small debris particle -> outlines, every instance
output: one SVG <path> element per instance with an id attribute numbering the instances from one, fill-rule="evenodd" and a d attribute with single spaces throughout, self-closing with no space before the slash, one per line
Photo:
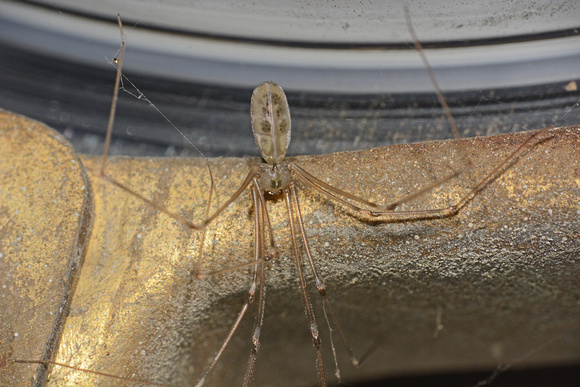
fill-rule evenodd
<path id="1" fill-rule="evenodd" d="M 565 86 L 565 90 L 569 92 L 577 91 L 578 89 L 578 87 L 576 81 L 571 81 Z"/>

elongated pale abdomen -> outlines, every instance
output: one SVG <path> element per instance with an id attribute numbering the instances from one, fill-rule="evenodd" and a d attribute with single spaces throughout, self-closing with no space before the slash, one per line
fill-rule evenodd
<path id="1" fill-rule="evenodd" d="M 284 92 L 281 87 L 272 82 L 266 82 L 259 85 L 254 89 L 251 100 L 251 110 L 252 128 L 257 146 L 258 146 L 265 161 L 269 164 L 278 164 L 284 160 L 290 141 L 291 133 L 291 123 L 288 103 Z"/>

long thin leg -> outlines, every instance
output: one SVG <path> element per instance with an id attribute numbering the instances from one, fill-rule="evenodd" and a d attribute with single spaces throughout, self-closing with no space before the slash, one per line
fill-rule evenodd
<path id="1" fill-rule="evenodd" d="M 195 274 L 198 279 L 208 277 L 233 271 L 252 266 L 259 263 L 266 262 L 274 258 L 277 254 L 277 250 L 275 246 L 274 238 L 272 230 L 271 223 L 263 195 L 258 192 L 258 200 L 262 209 L 268 231 L 268 237 L 269 245 L 267 249 L 265 246 L 265 238 L 263 242 L 264 247 L 259 259 L 218 270 L 209 272 L 201 272 L 201 261 L 199 261 L 199 266 Z M 252 187 L 252 195 L 254 188 L 259 186 L 259 181 L 255 175 L 252 181 L 254 185 Z M 227 201 L 223 208 L 230 204 Z M 205 227 L 204 229 L 204 239 L 205 237 Z M 199 257 L 202 257 L 201 251 Z"/>
<path id="2" fill-rule="evenodd" d="M 547 128 L 531 135 L 511 153 L 508 157 L 481 180 L 461 198 L 450 206 L 433 209 L 410 211 L 393 211 L 401 204 L 417 197 L 450 180 L 459 174 L 452 174 L 439 181 L 432 184 L 413 194 L 387 205 L 380 205 L 363 199 L 331 186 L 310 174 L 294 163 L 289 164 L 293 175 L 302 182 L 312 187 L 324 195 L 353 210 L 365 216 L 380 217 L 382 221 L 429 219 L 446 217 L 454 215 L 480 191 L 497 178 L 510 166 L 514 164 L 521 157 L 520 153 L 530 145 L 534 139 L 549 132 L 553 128 Z M 534 145 L 545 140 L 540 138 Z"/>
<path id="3" fill-rule="evenodd" d="M 264 263 L 259 264 L 255 262 L 254 266 L 252 282 L 248 291 L 248 296 L 241 309 L 236 320 L 230 330 L 226 338 L 214 358 L 211 364 L 204 373 L 202 377 L 198 382 L 196 386 L 199 387 L 203 385 L 207 377 L 219 360 L 234 334 L 246 313 L 250 305 L 254 301 L 257 286 L 258 274 L 258 269 L 260 269 L 260 278 L 262 278 L 264 273 Z M 255 233 L 254 238 L 254 261 L 257 262 L 260 260 L 260 256 L 262 252 L 263 236 L 261 233 L 261 228 L 260 217 L 263 214 L 261 204 L 256 196 L 255 187 L 252 187 L 252 193 L 255 211 L 254 212 Z M 261 293 L 266 291 L 263 289 L 263 281 L 261 281 L 260 290 L 260 297 L 262 302 L 265 296 Z"/>
<path id="4" fill-rule="evenodd" d="M 111 104 L 104 149 L 102 159 L 100 173 L 102 177 L 114 185 L 126 192 L 151 206 L 157 210 L 166 214 L 179 222 L 188 228 L 197 230 L 202 229 L 214 219 L 220 215 L 227 206 L 237 199 L 252 181 L 257 172 L 256 168 L 252 169 L 239 189 L 219 208 L 210 216 L 206 210 L 206 218 L 201 224 L 197 225 L 182 216 L 163 207 L 140 194 L 126 185 L 107 175 L 106 170 L 110 146 L 114 124 L 118 99 L 120 86 L 123 77 L 122 68 L 126 43 L 125 38 L 124 31 L 120 15 L 117 15 L 121 38 L 121 46 L 118 58 L 114 60 L 117 65 L 117 69 L 113 97 Z M 212 172 L 208 161 L 206 160 L 211 182 L 209 197 L 208 203 L 211 202 L 214 186 L 214 181 Z"/>
<path id="5" fill-rule="evenodd" d="M 252 378 L 255 360 L 260 344 L 260 335 L 264 319 L 264 306 L 266 301 L 265 272 L 265 264 L 266 258 L 263 258 L 265 250 L 264 233 L 264 217 L 268 217 L 264 201 L 258 198 L 262 195 L 254 185 L 252 187 L 252 195 L 254 207 L 254 268 L 252 282 L 248 291 L 248 296 L 227 336 L 212 362 L 197 384 L 197 386 L 202 386 L 205 380 L 217 363 L 225 350 L 245 315 L 250 305 L 255 299 L 259 271 L 260 280 L 258 316 L 254 329 L 254 335 L 252 339 L 252 352 L 244 381 L 244 386 L 248 386 Z M 272 231 L 269 227 L 270 223 L 268 219 L 268 225 L 270 237 L 273 241 Z"/>
<path id="6" fill-rule="evenodd" d="M 246 313 L 250 305 L 253 301 L 255 294 L 257 278 L 257 269 L 254 270 L 252 283 L 248 292 L 248 296 L 239 313 L 237 318 L 229 332 L 227 336 L 219 350 L 215 356 L 210 366 L 206 370 L 201 378 L 196 385 L 197 387 L 201 387 L 204 383 L 206 379 L 209 374 L 213 369 L 219 360 L 225 349 L 230 341 Z"/>
<path id="7" fill-rule="evenodd" d="M 425 219 L 445 217 L 454 215 L 480 191 L 488 184 L 497 178 L 505 168 L 515 162 L 518 152 L 528 145 L 533 138 L 550 130 L 550 127 L 532 135 L 501 163 L 485 177 L 471 190 L 454 204 L 448 207 L 418 211 L 408 211 L 392 212 L 402 204 L 408 202 L 461 175 L 472 167 L 472 163 L 467 154 L 464 142 L 460 134 L 455 121 L 430 64 L 418 39 L 413 26 L 408 6 L 404 6 L 404 10 L 408 29 L 413 39 L 415 47 L 419 54 L 429 76 L 438 98 L 460 148 L 466 166 L 454 172 L 414 193 L 387 205 L 381 205 L 363 199 L 331 186 L 314 177 L 295 164 L 289 164 L 294 175 L 304 182 L 330 198 L 349 208 L 366 216 L 381 217 L 383 221 Z"/>
<path id="8" fill-rule="evenodd" d="M 293 204 L 296 210 L 298 223 L 301 236 L 309 263 L 315 279 L 315 284 L 318 291 L 330 313 L 331 319 L 337 330 L 340 338 L 349 356 L 353 366 L 358 367 L 360 363 L 358 359 L 356 358 L 352 349 L 348 343 L 341 327 L 339 323 L 333 308 L 330 302 L 322 279 L 318 273 L 311 254 L 308 241 L 305 230 L 302 217 L 298 198 L 296 192 L 295 186 L 291 185 L 289 188 L 293 202 Z"/>
<path id="9" fill-rule="evenodd" d="M 266 290 L 265 283 L 265 262 L 263 259 L 259 265 L 260 277 L 260 286 L 258 296 L 258 314 L 254 326 L 254 332 L 252 338 L 252 347 L 244 380 L 243 386 L 249 386 L 253 378 L 255 363 L 260 346 L 260 337 L 264 319 L 265 309 L 265 294 Z M 261 257 L 265 255 L 264 221 L 266 209 L 263 202 L 257 199 L 263 194 L 252 184 L 252 192 L 255 208 L 255 217 L 257 237 L 255 241 L 259 243 L 257 257 Z"/>
<path id="10" fill-rule="evenodd" d="M 317 324 L 310 299 L 307 292 L 305 279 L 302 267 L 302 262 L 301 260 L 297 242 L 294 220 L 295 214 L 292 206 L 293 199 L 291 198 L 292 194 L 292 190 L 287 186 L 283 191 L 287 207 L 293 247 L 297 270 L 299 275 L 301 290 L 306 313 L 309 323 L 314 346 L 317 357 L 317 370 L 321 386 L 326 386 L 326 378 L 323 363 L 321 348 L 321 341 Z M 291 182 L 290 187 L 294 184 Z"/>
<path id="11" fill-rule="evenodd" d="M 120 31 L 121 39 L 121 47 L 119 57 L 114 61 L 117 65 L 117 69 L 114 89 L 112 103 L 111 105 L 108 123 L 105 144 L 101 166 L 101 176 L 105 176 L 105 172 L 108 159 L 110 144 L 115 117 L 119 91 L 119 87 L 122 75 L 122 69 L 125 47 L 125 37 L 122 22 L 119 13 L 117 19 Z"/>
<path id="12" fill-rule="evenodd" d="M 196 278 L 200 278 L 207 277 L 209 274 L 201 272 L 203 245 L 204 245 L 206 233 L 205 226 L 209 223 L 225 210 L 233 201 L 237 199 L 252 181 L 255 177 L 255 169 L 252 169 L 246 178 L 244 182 L 234 194 L 219 208 L 215 211 L 213 215 L 209 216 L 209 202 L 206 211 L 206 219 L 200 227 L 204 230 L 200 243 L 200 250 L 197 262 L 194 270 Z M 210 190 L 210 200 L 211 200 L 213 189 L 213 179 Z M 213 274 L 221 273 L 227 271 L 227 269 L 222 271 L 214 272 Z M 249 266 L 247 265 L 243 265 L 239 268 Z"/>
<path id="13" fill-rule="evenodd" d="M 465 145 L 462 140 L 462 137 L 458 129 L 454 118 L 443 94 L 433 70 L 425 54 L 421 44 L 415 32 L 408 6 L 406 5 L 404 9 L 406 19 L 407 27 L 413 39 L 416 50 L 419 54 L 433 86 L 436 92 L 439 101 L 453 132 L 456 139 L 460 140 L 459 145 L 462 150 L 462 154 L 465 160 L 468 170 L 471 166 L 471 162 L 465 151 Z"/>
<path id="14" fill-rule="evenodd" d="M 267 229 L 268 227 L 269 246 L 266 252 L 268 259 L 272 259 L 277 253 L 275 245 L 271 222 L 270 219 L 265 202 L 264 195 L 259 193 L 258 197 L 264 212 L 266 223 Z M 254 187 L 259 187 L 259 181 L 256 175 L 253 180 Z"/>
<path id="15" fill-rule="evenodd" d="M 15 363 L 32 364 L 41 364 L 47 367 L 50 365 L 55 365 L 61 367 L 96 375 L 127 382 L 152 386 L 172 387 L 172 385 L 145 380 L 120 376 L 96 371 L 78 367 L 76 367 L 61 363 L 52 361 L 34 360 L 25 360 L 19 359 L 14 361 Z"/>
<path id="16" fill-rule="evenodd" d="M 112 178 L 106 174 L 106 170 L 110 146 L 114 124 L 121 80 L 122 80 L 122 68 L 124 60 L 124 55 L 126 43 L 122 22 L 119 13 L 117 17 L 121 38 L 121 46 L 119 54 L 119 58 L 114 59 L 117 65 L 117 69 L 113 95 L 110 111 L 105 142 L 100 171 L 101 176 L 113 184 L 125 191 L 150 205 L 158 210 L 167 214 L 186 226 L 193 229 L 198 229 L 198 227 L 188 220 L 179 215 L 172 212 L 144 197 L 128 187 Z"/>
<path id="17" fill-rule="evenodd" d="M 203 251 L 207 234 L 207 228 L 203 227 L 202 233 L 199 244 L 198 257 L 197 261 L 194 267 L 194 273 L 193 273 L 196 278 L 200 278 L 201 274 L 201 267 L 203 260 Z M 210 187 L 210 192 L 208 196 L 208 201 L 206 207 L 205 216 L 206 220 L 209 217 L 209 213 L 213 196 L 214 186 L 214 181 L 212 176 Z M 211 177 L 211 170 L 208 163 L 209 172 Z"/>
<path id="18" fill-rule="evenodd" d="M 141 200 L 155 208 L 157 210 L 166 214 L 181 223 L 188 228 L 198 230 L 202 229 L 221 214 L 232 202 L 236 200 L 252 181 L 257 173 L 257 168 L 252 168 L 252 169 L 242 184 L 234 194 L 220 207 L 211 215 L 199 225 L 195 225 L 194 223 L 154 202 L 138 193 L 122 183 L 119 182 L 107 175 L 102 176 L 116 186 Z M 212 181 L 210 191 L 210 197 L 213 190 L 213 178 Z"/>

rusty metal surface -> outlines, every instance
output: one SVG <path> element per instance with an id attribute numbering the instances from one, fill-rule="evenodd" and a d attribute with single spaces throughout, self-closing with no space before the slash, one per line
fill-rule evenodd
<path id="1" fill-rule="evenodd" d="M 554 131 L 554 137 L 535 146 L 454 216 L 449 219 L 382 224 L 365 221 L 305 188 L 299 194 L 310 243 L 343 329 L 358 356 L 374 349 L 359 371 L 352 368 L 335 336 L 341 373 L 346 381 L 433 371 L 492 368 L 499 364 L 528 365 L 580 362 L 579 259 L 580 214 L 579 127 Z M 87 253 L 56 361 L 119 375 L 186 385 L 195 384 L 221 344 L 246 296 L 251 277 L 247 268 L 197 281 L 190 275 L 198 253 L 199 233 L 188 231 L 185 227 L 96 176 L 100 159 L 83 157 L 94 195 L 94 224 Z M 268 203 L 280 253 L 268 270 L 266 318 L 254 385 L 316 385 L 315 357 L 300 297 L 298 280 L 290 250 L 288 223 L 283 201 Z M 378 201 L 401 197 L 461 166 L 459 151 L 453 141 L 387 147 L 368 151 L 299 158 L 295 161 L 314 175 L 348 191 Z M 108 173 L 161 205 L 197 221 L 202 219 L 209 189 L 208 175 L 204 160 L 114 158 Z M 204 268 L 215 270 L 252 259 L 252 228 L 251 196 L 247 193 L 209 228 L 204 251 Z M 529 135 L 525 133 L 466 141 L 469 156 L 475 163 L 474 171 L 408 204 L 407 208 L 426 208 L 448 203 L 485 175 Z M 206 385 L 240 385 L 245 371 L 254 316 L 253 311 L 247 316 Z M 212 207 L 226 200 L 244 178 L 255 159 L 211 159 L 210 163 L 217 185 Z M 53 366 L 50 385 L 117 385 L 121 382 Z M 327 329 L 320 301 L 312 285 L 310 289 L 323 339 L 325 363 L 329 377 L 334 371 Z"/>
<path id="2" fill-rule="evenodd" d="M 32 384 L 34 380 L 42 382 L 45 371 L 44 367 L 35 365 L 25 366 L 13 363 L 14 358 L 48 359 L 54 356 L 60 337 L 82 258 L 91 217 L 91 200 L 88 181 L 81 164 L 72 147 L 57 133 L 43 124 L 15 115 L 0 111 L 0 385 L 23 385 Z"/>

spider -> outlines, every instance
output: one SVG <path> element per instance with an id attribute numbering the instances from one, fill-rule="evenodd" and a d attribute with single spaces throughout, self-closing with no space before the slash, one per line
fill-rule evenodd
<path id="1" fill-rule="evenodd" d="M 320 332 L 307 288 L 307 277 L 302 269 L 305 265 L 310 268 L 316 288 L 323 300 L 324 307 L 354 365 L 359 364 L 340 326 L 338 318 L 329 300 L 323 278 L 319 273 L 308 242 L 300 204 L 296 191 L 297 183 L 313 188 L 315 192 L 337 202 L 362 218 L 385 222 L 420 219 L 435 219 L 453 216 L 512 162 L 538 138 L 540 132 L 530 136 L 489 173 L 477 183 L 452 205 L 426 210 L 397 210 L 403 205 L 464 173 L 471 166 L 468 160 L 465 167 L 452 172 L 412 194 L 394 202 L 382 205 L 364 199 L 334 187 L 309 173 L 295 161 L 284 159 L 290 140 L 290 115 L 287 100 L 281 87 L 272 82 L 264 82 L 256 88 L 252 96 L 251 107 L 254 136 L 265 163 L 252 167 L 241 185 L 228 200 L 215 211 L 210 212 L 208 204 L 203 221 L 196 224 L 186 218 L 159 205 L 108 174 L 106 168 L 107 150 L 103 158 L 102 177 L 124 191 L 162 212 L 189 229 L 198 230 L 201 235 L 200 249 L 193 273 L 197 278 L 209 277 L 244 267 L 252 268 L 252 278 L 246 299 L 226 338 L 197 384 L 202 385 L 218 362 L 252 303 L 256 301 L 258 305 L 257 317 L 252 336 L 252 348 L 243 385 L 251 384 L 259 348 L 261 332 L 264 320 L 265 308 L 266 273 L 268 265 L 279 256 L 272 225 L 266 202 L 266 196 L 279 197 L 285 202 L 291 234 L 292 252 L 296 265 L 302 298 L 307 316 L 307 322 L 315 351 L 319 385 L 327 382 L 321 347 Z M 241 265 L 214 272 L 202 272 L 205 231 L 249 187 L 253 203 L 254 245 L 253 260 Z M 124 48 L 124 38 L 118 68 L 115 94 L 119 89 Z M 213 178 L 208 203 L 211 203 L 214 188 Z M 113 124 L 110 120 L 107 143 L 109 142 Z M 110 117 L 114 117 L 114 103 Z"/>

